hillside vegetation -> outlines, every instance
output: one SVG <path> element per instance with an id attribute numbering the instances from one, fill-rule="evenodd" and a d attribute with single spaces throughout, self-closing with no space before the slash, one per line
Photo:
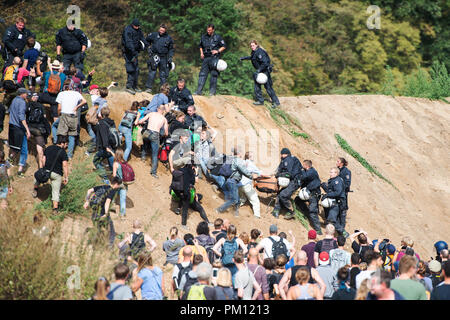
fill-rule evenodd
<path id="1" fill-rule="evenodd" d="M 179 75 L 187 79 L 189 88 L 195 89 L 200 65 L 198 50 L 199 36 L 204 32 L 206 24 L 211 22 L 216 25 L 216 31 L 224 37 L 228 45 L 224 58 L 228 64 L 228 69 L 222 73 L 218 89 L 220 94 L 231 94 L 251 97 L 253 91 L 251 77 L 253 68 L 249 62 L 240 62 L 238 57 L 249 54 L 249 41 L 256 38 L 270 55 L 275 69 L 273 76 L 277 93 L 284 96 L 293 95 L 335 93 L 377 93 L 438 98 L 450 96 L 448 71 L 450 66 L 449 2 L 444 0 L 425 1 L 421 0 L 404 1 L 382 0 L 373 1 L 293 0 L 196 0 L 170 1 L 142 0 L 138 1 L 116 0 L 93 1 L 81 0 L 76 2 L 81 11 L 81 26 L 93 43 L 86 60 L 86 69 L 96 68 L 95 82 L 106 85 L 113 79 L 123 86 L 126 78 L 121 51 L 121 33 L 125 25 L 134 17 L 140 18 L 145 35 L 156 30 L 160 23 L 167 23 L 171 34 L 175 40 L 175 61 L 177 68 L 170 76 L 171 84 Z M 53 59 L 56 55 L 54 39 L 57 30 L 64 26 L 69 15 L 66 10 L 71 1 L 64 0 L 53 3 L 37 0 L 16 2 L 7 1 L 0 5 L 1 12 L 8 25 L 21 13 L 28 19 L 28 27 L 37 34 L 38 40 Z M 372 19 L 376 12 L 367 10 L 370 4 L 380 7 L 380 29 L 368 29 L 376 20 Z M 142 52 L 140 62 L 142 84 L 147 74 L 147 57 Z M 429 88 L 433 81 L 445 86 L 439 90 Z M 429 72 L 434 62 L 436 72 Z"/>

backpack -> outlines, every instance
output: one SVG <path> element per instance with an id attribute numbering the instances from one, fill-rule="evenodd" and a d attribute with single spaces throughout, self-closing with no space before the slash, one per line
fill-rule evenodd
<path id="1" fill-rule="evenodd" d="M 5 71 L 3 75 L 2 85 L 5 90 L 9 91 L 13 91 L 17 89 L 17 77 L 19 69 L 19 67 L 12 65 L 5 69 Z"/>
<path id="2" fill-rule="evenodd" d="M 184 191 L 184 185 L 183 172 L 180 170 L 174 170 L 172 174 L 172 178 L 171 189 L 175 190 L 176 191 L 180 191 L 180 192 Z"/>
<path id="3" fill-rule="evenodd" d="M 289 257 L 287 247 L 283 240 L 285 239 L 281 238 L 281 236 L 279 241 L 276 241 L 271 237 L 268 238 L 273 242 L 272 247 L 272 253 L 273 259 L 275 259 L 279 256 L 278 255 L 284 254 L 287 257 Z"/>
<path id="4" fill-rule="evenodd" d="M 163 163 L 167 163 L 168 161 L 168 157 L 171 149 L 171 145 L 170 144 L 165 142 L 160 149 L 158 153 L 158 159 Z"/>
<path id="5" fill-rule="evenodd" d="M 347 256 L 345 251 L 339 249 L 335 249 L 332 255 L 330 255 L 330 264 L 333 269 L 337 272 L 339 268 L 340 268 L 346 265 L 346 256 Z"/>
<path id="6" fill-rule="evenodd" d="M 187 293 L 189 292 L 190 288 L 198 282 L 198 278 L 197 277 L 193 278 L 189 275 L 189 271 L 185 276 L 186 280 L 183 288 L 182 289 L 182 290 L 185 294 L 184 293 L 184 298 L 185 298 Z"/>
<path id="7" fill-rule="evenodd" d="M 179 284 L 181 281 L 183 275 L 185 274 L 187 275 L 192 269 L 192 263 L 185 267 L 183 267 L 181 263 L 177 263 L 176 266 L 177 266 L 179 270 L 178 275 L 175 279 L 174 277 L 175 283 L 175 285 L 177 289 L 181 290 L 181 288 L 179 288 Z"/>
<path id="8" fill-rule="evenodd" d="M 204 287 L 206 287 L 206 285 L 194 284 L 196 285 L 192 285 L 189 291 L 189 293 L 187 297 L 187 300 L 206 300 L 206 298 L 204 294 Z"/>
<path id="9" fill-rule="evenodd" d="M 231 169 L 231 163 L 224 163 L 221 167 L 220 166 L 219 175 L 225 177 L 225 178 L 229 178 L 232 174 L 233 173 Z"/>
<path id="10" fill-rule="evenodd" d="M 216 255 L 212 249 L 214 247 L 215 243 L 215 242 L 214 238 L 207 236 L 203 237 L 197 237 L 197 239 L 200 245 L 205 248 L 210 263 L 212 264 L 216 258 Z"/>
<path id="11" fill-rule="evenodd" d="M 335 240 L 333 239 L 323 239 L 320 253 L 325 251 L 325 252 L 329 253 L 331 251 L 329 250 L 335 249 L 334 244 Z"/>
<path id="12" fill-rule="evenodd" d="M 122 175 L 122 180 L 125 185 L 128 185 L 134 183 L 135 179 L 135 174 L 133 169 L 130 164 L 127 163 L 129 162 L 123 162 L 121 163 Z"/>
<path id="13" fill-rule="evenodd" d="M 145 240 L 144 233 L 142 232 L 136 235 L 134 232 L 132 235 L 132 240 L 130 246 L 130 250 L 131 256 L 135 257 L 138 254 L 145 248 Z"/>
<path id="14" fill-rule="evenodd" d="M 42 109 L 40 105 L 33 105 L 35 104 L 31 105 L 30 104 L 27 116 L 27 123 L 38 124 L 42 122 L 42 118 L 44 117 L 44 114 Z"/>
<path id="15" fill-rule="evenodd" d="M 120 123 L 120 125 L 124 127 L 132 129 L 131 128 L 133 127 L 134 121 L 136 118 L 137 114 L 132 112 L 126 111 Z"/>
<path id="16" fill-rule="evenodd" d="M 117 129 L 114 125 L 109 126 L 108 124 L 109 128 L 109 142 L 110 146 L 114 149 L 116 149 L 120 146 L 121 142 L 119 131 Z"/>
<path id="17" fill-rule="evenodd" d="M 98 106 L 93 106 L 95 107 L 91 107 L 87 112 L 85 116 L 85 118 L 88 124 L 95 125 L 99 124 L 98 123 L 98 115 L 97 117 Z"/>
<path id="18" fill-rule="evenodd" d="M 59 75 L 60 74 L 59 72 L 56 74 L 52 72 L 50 75 L 48 82 L 47 92 L 51 94 L 57 94 L 60 92 L 61 86 L 61 79 Z"/>
<path id="19" fill-rule="evenodd" d="M 233 258 L 236 251 L 238 250 L 239 246 L 236 240 L 236 238 L 232 239 L 234 240 L 225 240 L 225 241 L 222 247 L 222 261 L 223 265 L 226 265 L 233 264 Z"/>

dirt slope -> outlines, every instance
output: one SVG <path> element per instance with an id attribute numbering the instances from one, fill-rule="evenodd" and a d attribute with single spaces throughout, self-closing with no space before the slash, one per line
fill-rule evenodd
<path id="1" fill-rule="evenodd" d="M 447 209 L 450 192 L 450 109 L 448 104 L 423 99 L 357 95 L 359 96 L 312 96 L 281 98 L 282 110 L 299 121 L 302 129 L 295 130 L 309 134 L 309 140 L 294 136 L 274 121 L 266 107 L 254 106 L 250 100 L 230 96 L 194 97 L 200 114 L 204 116 L 209 124 L 220 132 L 215 142 L 217 149 L 228 152 L 236 139 L 247 149 L 253 150 L 256 156 L 256 162 L 264 173 L 271 173 L 277 168 L 280 148 L 287 147 L 301 160 L 311 159 L 322 180 L 327 181 L 330 167 L 334 166 L 338 156 L 347 157 L 353 177 L 350 197 L 347 229 L 350 233 L 357 228 L 364 228 L 372 239 L 390 237 L 398 246 L 402 235 L 409 235 L 414 239 L 416 251 L 425 258 L 434 254 L 433 243 L 441 239 L 449 241 L 450 220 Z M 180 226 L 181 218 L 169 210 L 170 198 L 168 191 L 171 179 L 169 172 L 161 163 L 158 169 L 159 180 L 151 178 L 149 160 L 145 163 L 140 161 L 134 152 L 131 162 L 137 176 L 137 181 L 129 187 L 126 221 L 121 221 L 113 214 L 117 233 L 130 232 L 133 219 L 140 218 L 146 225 L 146 230 L 157 242 L 160 249 L 172 226 Z M 297 221 L 275 220 L 270 214 L 271 208 L 266 207 L 270 199 L 264 194 L 260 194 L 262 219 L 254 219 L 249 204 L 241 208 L 239 218 L 235 218 L 231 212 L 220 215 L 236 225 L 239 233 L 257 228 L 267 235 L 270 224 L 276 223 L 282 231 L 292 230 L 297 238 L 296 248 L 300 248 L 306 241 L 306 229 Z M 369 172 L 340 148 L 334 137 L 335 132 L 339 134 L 358 152 L 396 186 L 397 190 Z M 114 120 L 118 123 L 125 109 L 129 108 L 133 100 L 151 99 L 151 95 L 143 93 L 132 96 L 124 92 L 111 92 L 108 98 Z M 215 208 L 223 203 L 222 195 L 214 193 L 210 185 L 201 180 L 197 187 L 199 192 L 205 195 L 203 205 L 211 222 L 219 216 L 213 213 Z M 30 166 L 25 179 L 15 181 L 16 191 L 24 205 L 36 202 L 30 195 L 35 164 L 30 156 Z M 86 219 L 66 219 L 67 231 L 82 236 L 82 232 L 91 222 Z M 199 214 L 190 211 L 188 221 L 189 232 L 195 234 L 195 227 L 201 220 Z M 157 250 L 155 258 L 157 264 L 161 266 L 165 259 L 162 250 Z M 76 158 L 84 157 L 83 150 L 77 150 Z M 8 137 L 4 130 L 0 137 Z M 164 271 L 171 272 L 170 266 Z"/>

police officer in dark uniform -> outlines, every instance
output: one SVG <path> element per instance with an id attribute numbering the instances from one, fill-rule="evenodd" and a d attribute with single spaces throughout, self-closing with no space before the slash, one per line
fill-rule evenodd
<path id="1" fill-rule="evenodd" d="M 279 99 L 278 99 L 272 86 L 272 81 L 271 77 L 272 67 L 271 63 L 270 58 L 265 50 L 261 48 L 256 40 L 253 40 L 250 44 L 252 51 L 250 56 L 245 57 L 241 57 L 240 60 L 251 60 L 252 64 L 256 70 L 253 75 L 254 85 L 255 100 L 254 105 L 264 105 L 264 100 L 261 88 L 261 84 L 257 82 L 257 77 L 260 72 L 266 74 L 268 79 L 264 86 L 266 90 L 272 101 L 272 107 L 276 107 L 280 105 Z"/>
<path id="2" fill-rule="evenodd" d="M 335 226 L 336 231 L 348 238 L 348 234 L 345 230 L 344 227 L 341 223 L 340 215 L 346 200 L 345 197 L 345 185 L 343 179 L 339 175 L 339 169 L 335 167 L 330 169 L 330 178 L 327 183 L 322 183 L 321 186 L 326 193 L 326 194 L 322 196 L 322 201 L 327 198 L 333 199 L 335 200 L 335 204 L 328 208 L 324 208 L 325 212 L 325 216 L 327 221 Z"/>
<path id="3" fill-rule="evenodd" d="M 284 188 L 278 193 L 275 204 L 272 214 L 274 217 L 278 218 L 282 206 L 288 210 L 288 213 L 285 217 L 285 219 L 293 219 L 295 216 L 292 205 L 291 201 L 291 197 L 294 192 L 300 187 L 299 179 L 302 168 L 303 168 L 301 163 L 297 157 L 293 156 L 288 148 L 283 148 L 281 151 L 281 161 L 278 167 L 276 175 L 277 178 L 281 177 L 285 177 L 290 179 L 288 186 Z"/>
<path id="4" fill-rule="evenodd" d="M 306 188 L 310 193 L 310 197 L 308 201 L 308 206 L 306 206 L 306 201 L 301 200 L 298 196 L 294 199 L 296 203 L 302 212 L 308 212 L 313 227 L 319 236 L 322 234 L 320 224 L 318 203 L 321 191 L 320 190 L 320 186 L 321 184 L 318 172 L 312 166 L 312 160 L 303 160 L 303 169 L 300 174 L 301 188 Z"/>
<path id="5" fill-rule="evenodd" d="M 24 49 L 28 38 L 31 37 L 36 38 L 34 34 L 29 30 L 25 26 L 26 21 L 23 17 L 18 17 L 15 22 L 15 24 L 8 27 L 3 35 L 2 41 L 4 46 L 2 49 L 2 57 L 5 61 L 4 66 L 2 72 L 6 68 L 12 64 L 13 59 L 17 56 L 23 59 Z"/>
<path id="6" fill-rule="evenodd" d="M 200 54 L 202 60 L 203 60 L 200 72 L 199 74 L 198 87 L 195 93 L 197 95 L 201 95 L 209 73 L 211 73 L 210 82 L 210 86 L 209 91 L 210 95 L 215 95 L 217 86 L 217 80 L 220 72 L 216 69 L 216 65 L 219 58 L 222 52 L 226 50 L 226 46 L 225 42 L 220 35 L 214 33 L 215 29 L 214 24 L 209 24 L 207 27 L 207 33 L 202 35 L 199 46 Z"/>
<path id="7" fill-rule="evenodd" d="M 339 176 L 343 179 L 345 186 L 345 202 L 342 209 L 340 216 L 341 224 L 345 230 L 346 222 L 346 217 L 348 209 L 348 193 L 350 192 L 351 180 L 351 171 L 347 168 L 348 163 L 345 158 L 338 158 L 336 164 L 340 171 Z"/>
<path id="8" fill-rule="evenodd" d="M 138 56 L 139 52 L 144 50 L 144 49 L 148 44 L 140 28 L 140 23 L 138 19 L 134 19 L 131 24 L 126 27 L 125 28 L 122 35 L 122 50 L 125 61 L 125 66 L 127 74 L 127 80 L 126 87 L 125 91 L 134 94 L 142 91 L 137 87 L 138 81 L 139 72 L 138 63 Z"/>
<path id="9" fill-rule="evenodd" d="M 177 106 L 182 111 L 186 114 L 187 114 L 187 108 L 192 105 L 194 105 L 194 100 L 191 93 L 185 86 L 185 80 L 181 78 L 177 80 L 177 85 L 171 88 L 169 94 L 169 102 L 174 102 L 174 105 Z"/>
<path id="10" fill-rule="evenodd" d="M 152 86 L 156 75 L 157 69 L 159 69 L 160 85 L 166 83 L 169 76 L 169 71 L 171 67 L 173 56 L 174 55 L 173 40 L 167 33 L 167 28 L 165 24 L 161 24 L 158 32 L 154 32 L 149 34 L 146 39 L 149 45 L 148 49 L 149 57 L 148 65 L 149 67 L 149 71 L 148 78 L 146 84 L 146 92 L 151 93 Z"/>
<path id="11" fill-rule="evenodd" d="M 195 105 L 192 105 L 188 107 L 187 112 L 184 123 L 192 132 L 196 131 L 199 127 L 202 128 L 206 128 L 208 127 L 207 123 L 202 116 L 199 115 L 195 112 L 197 111 Z"/>
<path id="12" fill-rule="evenodd" d="M 68 22 L 66 27 L 61 28 L 57 33 L 55 38 L 57 47 L 56 48 L 57 55 L 56 59 L 63 62 L 64 68 L 64 72 L 68 74 L 71 64 L 74 64 L 75 68 L 79 70 L 79 71 L 83 71 L 84 67 L 84 60 L 86 56 L 85 50 L 87 49 L 88 39 L 84 32 L 80 29 L 76 29 L 73 23 Z M 61 60 L 61 52 L 63 56 Z"/>

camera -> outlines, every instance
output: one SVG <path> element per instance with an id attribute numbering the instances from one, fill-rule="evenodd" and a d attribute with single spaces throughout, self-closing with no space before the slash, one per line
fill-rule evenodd
<path id="1" fill-rule="evenodd" d="M 41 61 L 47 61 L 48 57 L 49 56 L 45 53 L 47 52 L 42 51 L 38 53 L 40 54 L 39 55 L 37 59 Z"/>

